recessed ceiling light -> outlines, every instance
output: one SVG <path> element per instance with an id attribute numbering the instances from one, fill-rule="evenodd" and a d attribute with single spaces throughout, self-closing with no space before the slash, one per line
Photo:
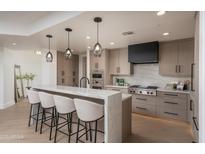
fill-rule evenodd
<path id="1" fill-rule="evenodd" d="M 34 53 L 36 53 L 36 55 L 42 55 L 42 52 L 38 50 Z"/>
<path id="2" fill-rule="evenodd" d="M 86 36 L 86 40 L 87 38 L 88 40 L 92 38 L 90 36 Z"/>
<path id="3" fill-rule="evenodd" d="M 17 44 L 14 42 L 11 44 L 14 46 Z"/>
<path id="4" fill-rule="evenodd" d="M 91 49 L 91 47 L 89 46 L 86 48 Z"/>
<path id="5" fill-rule="evenodd" d="M 110 42 L 110 45 L 114 45 L 115 43 L 114 42 Z"/>
<path id="6" fill-rule="evenodd" d="M 169 34 L 169 32 L 167 32 L 163 33 L 164 36 L 168 36 Z"/>
<path id="7" fill-rule="evenodd" d="M 158 11 L 157 14 L 159 16 L 161 16 L 165 14 L 167 12 L 165 11 Z"/>

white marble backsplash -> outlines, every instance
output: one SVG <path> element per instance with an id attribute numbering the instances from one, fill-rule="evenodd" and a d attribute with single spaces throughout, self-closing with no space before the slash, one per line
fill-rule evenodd
<path id="1" fill-rule="evenodd" d="M 159 64 L 135 64 L 134 67 L 134 74 L 130 76 L 113 76 L 113 81 L 115 81 L 115 78 L 124 78 L 126 83 L 128 83 L 131 85 L 141 85 L 146 86 L 150 85 L 157 86 L 163 88 L 167 85 L 166 84 L 170 82 L 190 80 L 191 79 L 187 77 L 185 78 L 179 78 L 173 77 L 163 76 L 159 74 Z"/>

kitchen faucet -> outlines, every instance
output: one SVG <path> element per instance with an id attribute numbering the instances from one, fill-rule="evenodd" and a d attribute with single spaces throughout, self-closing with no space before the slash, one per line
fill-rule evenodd
<path id="1" fill-rule="evenodd" d="M 80 86 L 81 88 L 81 83 L 83 79 L 85 79 L 89 82 L 87 83 L 90 84 L 90 82 L 88 78 L 86 77 L 82 77 L 80 80 Z"/>

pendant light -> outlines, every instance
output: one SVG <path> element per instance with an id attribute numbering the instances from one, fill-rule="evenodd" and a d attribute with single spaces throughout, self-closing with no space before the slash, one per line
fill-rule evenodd
<path id="1" fill-rule="evenodd" d="M 93 54 L 96 56 L 99 56 L 100 57 L 102 53 L 103 49 L 102 51 L 102 47 L 100 43 L 99 42 L 99 23 L 102 22 L 102 18 L 98 17 L 95 17 L 94 20 L 94 22 L 98 23 L 97 24 L 97 42 L 94 46 L 93 50 Z"/>
<path id="2" fill-rule="evenodd" d="M 50 51 L 50 40 L 52 37 L 52 35 L 46 35 L 47 39 L 48 37 L 49 43 L 49 51 L 46 55 L 46 61 L 48 62 L 52 62 L 53 60 L 53 56 L 51 52 Z"/>
<path id="3" fill-rule="evenodd" d="M 65 57 L 66 59 L 70 59 L 72 56 L 72 52 L 70 48 L 69 47 L 69 32 L 73 31 L 71 30 L 73 29 L 67 28 L 64 30 L 68 32 L 68 47 L 65 51 Z"/>

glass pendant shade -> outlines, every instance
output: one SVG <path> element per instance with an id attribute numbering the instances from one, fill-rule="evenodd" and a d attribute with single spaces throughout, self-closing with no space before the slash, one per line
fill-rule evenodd
<path id="1" fill-rule="evenodd" d="M 46 55 L 46 61 L 48 62 L 52 62 L 53 60 L 53 56 L 51 52 L 49 51 Z"/>
<path id="2" fill-rule="evenodd" d="M 96 21 L 97 25 L 97 42 L 94 46 L 93 51 L 94 56 L 99 56 L 100 57 L 103 51 L 102 48 L 101 44 L 99 42 L 99 23 L 102 22 L 102 18 L 99 17 L 95 17 L 94 20 L 95 23 Z"/>
<path id="3" fill-rule="evenodd" d="M 95 56 L 101 56 L 102 52 L 102 46 L 97 42 L 94 46 L 93 53 Z"/>
<path id="4" fill-rule="evenodd" d="M 73 31 L 72 30 L 71 28 L 67 28 L 64 30 L 68 32 L 68 47 L 65 51 L 65 57 L 66 59 L 70 59 L 71 58 L 73 54 L 70 48 L 69 47 L 69 32 Z"/>
<path id="5" fill-rule="evenodd" d="M 48 62 L 52 62 L 53 60 L 53 56 L 51 52 L 50 51 L 50 38 L 52 38 L 52 35 L 46 35 L 46 36 L 49 40 L 49 51 L 46 55 L 46 61 Z"/>
<path id="6" fill-rule="evenodd" d="M 65 52 L 65 58 L 68 59 L 72 57 L 72 52 L 70 48 L 67 48 Z"/>

